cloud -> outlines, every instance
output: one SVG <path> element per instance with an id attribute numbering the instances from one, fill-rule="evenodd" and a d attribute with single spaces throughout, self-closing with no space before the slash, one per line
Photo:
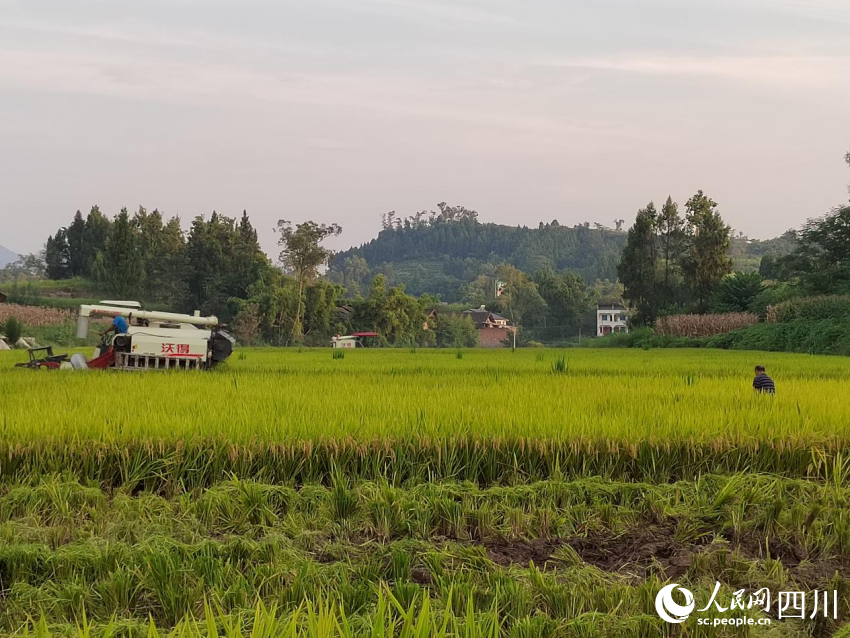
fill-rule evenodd
<path id="1" fill-rule="evenodd" d="M 573 123 L 546 113 L 544 109 L 524 109 L 517 104 L 518 93 L 509 89 L 530 86 L 523 78 L 483 80 L 477 87 L 503 90 L 504 98 L 494 102 L 488 92 L 471 90 L 465 79 L 447 80 L 374 72 L 339 74 L 295 71 L 265 70 L 242 65 L 183 62 L 149 56 L 143 59 L 118 53 L 107 59 L 96 53 L 70 53 L 0 46 L 0 57 L 8 63 L 0 68 L 0 88 L 57 93 L 96 95 L 156 102 L 224 106 L 262 110 L 283 104 L 364 110 L 401 116 L 552 134 L 605 136 L 618 134 L 600 122 Z"/>
<path id="2" fill-rule="evenodd" d="M 850 79 L 850 56 L 718 56 L 694 56 L 666 54 L 587 58 L 551 58 L 538 60 L 538 65 L 652 75 L 667 75 L 709 77 L 783 88 L 845 86 Z"/>

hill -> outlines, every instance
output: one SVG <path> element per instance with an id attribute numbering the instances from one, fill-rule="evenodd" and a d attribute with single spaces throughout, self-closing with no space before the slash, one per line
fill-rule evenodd
<path id="1" fill-rule="evenodd" d="M 626 237 L 625 232 L 585 224 L 572 227 L 562 226 L 556 221 L 532 229 L 524 226 L 513 227 L 491 223 L 480 223 L 471 210 L 468 214 L 447 218 L 444 213 L 428 221 L 410 219 L 384 228 L 375 239 L 361 246 L 336 254 L 331 263 L 329 276 L 341 283 L 367 285 L 370 273 L 384 272 L 392 282 L 405 284 L 408 293 L 418 295 L 425 293 L 439 294 L 447 301 L 459 300 L 461 286 L 482 274 L 491 274 L 496 265 L 506 262 L 529 273 L 548 268 L 557 271 L 574 270 L 590 281 L 601 279 L 617 279 L 616 269 Z"/>
<path id="2" fill-rule="evenodd" d="M 441 205 L 440 211 L 427 218 L 421 213 L 406 219 L 396 219 L 391 213 L 384 221 L 384 228 L 376 238 L 365 244 L 336 254 L 330 263 L 329 279 L 345 285 L 351 291 L 363 291 L 374 274 L 383 273 L 393 283 L 403 283 L 409 294 L 438 293 L 446 301 L 460 301 L 463 285 L 473 281 L 480 275 L 492 276 L 496 265 L 506 262 L 530 274 L 542 269 L 575 271 L 588 281 L 617 280 L 617 267 L 626 238 L 626 232 L 587 223 L 569 227 L 555 221 L 532 228 L 479 222 L 475 211 Z M 735 269 L 745 271 L 758 270 L 761 257 L 768 253 L 778 256 L 791 251 L 796 242 L 796 235 L 790 231 L 779 238 L 764 240 L 752 240 L 740 234 L 733 236 L 730 249 Z"/>
<path id="3" fill-rule="evenodd" d="M 0 268 L 6 267 L 6 265 L 15 261 L 19 258 L 18 254 L 0 245 Z"/>

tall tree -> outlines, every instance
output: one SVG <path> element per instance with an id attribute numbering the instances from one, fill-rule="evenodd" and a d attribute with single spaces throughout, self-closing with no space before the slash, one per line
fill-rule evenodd
<path id="1" fill-rule="evenodd" d="M 534 326 L 545 325 L 548 308 L 545 301 L 538 290 L 538 286 L 529 275 L 508 264 L 501 264 L 496 271 L 496 276 L 499 281 L 503 282 L 502 293 L 495 301 L 495 308 L 509 319 L 516 326 Z"/>
<path id="2" fill-rule="evenodd" d="M 672 300 L 672 280 L 679 260 L 681 256 L 683 239 L 683 222 L 678 212 L 678 206 L 669 195 L 657 218 L 657 227 L 659 247 L 659 255 L 663 262 L 663 288 L 662 292 L 665 305 L 669 305 Z"/>
<path id="3" fill-rule="evenodd" d="M 177 308 L 184 306 L 187 298 L 188 258 L 185 237 L 178 217 L 173 217 L 162 227 L 159 238 L 155 246 L 155 250 L 148 262 L 147 271 L 147 279 L 152 297 L 167 303 L 171 307 Z"/>
<path id="4" fill-rule="evenodd" d="M 279 220 L 277 226 L 280 237 L 278 242 L 282 249 L 279 258 L 282 265 L 295 276 L 297 283 L 297 308 L 290 337 L 290 341 L 300 338 L 303 333 L 302 318 L 304 286 L 315 279 L 321 267 L 327 264 L 332 254 L 330 250 L 321 245 L 323 241 L 330 237 L 339 235 L 343 229 L 337 224 L 324 225 L 309 221 L 295 225 L 286 220 Z"/>
<path id="5" fill-rule="evenodd" d="M 65 228 L 61 228 L 53 235 L 48 237 L 45 247 L 45 261 L 47 276 L 51 279 L 56 280 L 67 279 L 70 275 L 70 252 L 67 239 L 67 232 Z"/>
<path id="6" fill-rule="evenodd" d="M 802 285 L 805 290 L 814 294 L 850 294 L 850 205 L 835 210 L 827 215 L 808 221 L 800 234 L 798 248 L 784 261 L 790 271 L 799 277 Z"/>
<path id="7" fill-rule="evenodd" d="M 85 222 L 80 211 L 77 210 L 71 224 L 67 230 L 67 238 L 69 253 L 69 274 L 73 277 L 77 277 L 85 275 L 85 259 L 84 246 Z"/>
<path id="8" fill-rule="evenodd" d="M 83 237 L 83 271 L 85 276 L 95 278 L 95 262 L 101 254 L 100 263 L 103 262 L 110 229 L 110 221 L 95 204 L 91 209 L 86 219 Z"/>
<path id="9" fill-rule="evenodd" d="M 127 209 L 123 208 L 113 221 L 107 244 L 105 258 L 107 266 L 107 282 L 111 291 L 117 295 L 127 298 L 139 293 L 139 282 L 144 266 L 139 247 L 139 239 L 136 230 L 131 222 Z"/>
<path id="10" fill-rule="evenodd" d="M 163 225 L 162 217 L 157 209 L 150 213 L 141 205 L 131 221 L 138 238 L 138 248 L 142 265 L 142 270 L 139 275 L 138 288 L 143 291 L 146 297 L 154 298 L 158 296 L 158 291 L 162 283 L 155 275 L 157 268 L 157 260 L 162 257 Z"/>
<path id="11" fill-rule="evenodd" d="M 651 201 L 646 207 L 638 211 L 634 225 L 628 230 L 626 244 L 623 250 L 620 263 L 617 270 L 619 278 L 624 287 L 623 297 L 637 311 L 633 318 L 638 323 L 652 323 L 657 316 L 658 290 L 656 235 L 657 213 L 654 205 Z"/>
<path id="12" fill-rule="evenodd" d="M 367 262 L 362 256 L 354 254 L 345 259 L 343 263 L 341 275 L 342 283 L 350 297 L 356 297 L 361 295 L 364 287 L 368 286 L 368 281 L 371 273 Z"/>
<path id="13" fill-rule="evenodd" d="M 553 335 L 572 336 L 578 333 L 584 318 L 591 308 L 591 298 L 586 284 L 582 278 L 571 272 L 559 275 L 551 271 L 540 271 L 534 276 L 540 295 L 544 300 L 548 308 L 546 322 Z"/>
<path id="14" fill-rule="evenodd" d="M 686 225 L 685 229 L 686 249 L 682 259 L 682 271 L 696 301 L 697 312 L 705 312 L 710 298 L 725 275 L 732 273 L 732 261 L 729 256 L 730 236 L 731 229 L 725 223 L 717 210 L 717 204 L 700 190 L 686 203 Z"/>
<path id="15" fill-rule="evenodd" d="M 232 268 L 233 276 L 231 280 L 232 295 L 242 297 L 247 296 L 250 286 L 262 277 L 270 267 L 269 261 L 259 244 L 258 235 L 249 218 L 245 210 L 242 214 L 234 240 L 235 248 L 233 255 L 233 263 Z"/>

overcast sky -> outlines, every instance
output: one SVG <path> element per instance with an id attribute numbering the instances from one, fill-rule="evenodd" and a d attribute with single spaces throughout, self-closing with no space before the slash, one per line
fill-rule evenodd
<path id="1" fill-rule="evenodd" d="M 715 199 L 728 223 L 754 237 L 774 236 L 846 201 L 850 173 L 841 158 L 850 146 L 850 3 L 846 0 L 333 0 L 148 0 L 132 3 L 113 0 L 0 0 L 0 243 L 19 252 L 33 251 L 77 210 L 97 204 L 108 214 L 144 205 L 184 219 L 213 211 L 235 216 L 247 208 L 269 252 L 275 248 L 272 228 L 278 218 L 341 223 L 345 231 L 333 246 L 340 249 L 373 238 L 386 210 L 409 214 L 444 201 L 477 209 L 483 221 L 532 225 L 557 218 L 561 223 L 631 221 L 637 208 L 670 195 L 682 203 L 700 187 Z"/>

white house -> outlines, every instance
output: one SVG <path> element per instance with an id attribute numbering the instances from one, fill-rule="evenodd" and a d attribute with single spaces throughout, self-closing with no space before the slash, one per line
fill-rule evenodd
<path id="1" fill-rule="evenodd" d="M 603 336 L 615 332 L 628 332 L 628 319 L 627 310 L 622 304 L 616 303 L 601 303 L 597 305 L 597 336 Z"/>

